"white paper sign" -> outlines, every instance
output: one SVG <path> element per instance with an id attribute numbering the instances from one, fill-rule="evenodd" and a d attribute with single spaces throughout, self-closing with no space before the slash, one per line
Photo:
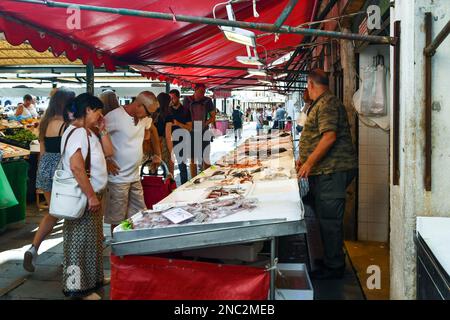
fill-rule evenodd
<path id="1" fill-rule="evenodd" d="M 163 213 L 162 215 L 173 223 L 177 224 L 190 219 L 194 217 L 192 214 L 185 210 L 180 208 L 174 208 L 170 210 Z"/>

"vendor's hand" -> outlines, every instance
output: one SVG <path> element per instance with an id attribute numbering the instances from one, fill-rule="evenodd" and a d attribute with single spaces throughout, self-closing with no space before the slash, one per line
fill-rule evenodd
<path id="1" fill-rule="evenodd" d="M 173 121 L 173 125 L 175 126 L 179 126 L 180 123 L 175 119 Z"/>
<path id="2" fill-rule="evenodd" d="M 302 165 L 301 160 L 300 162 L 300 158 L 297 160 L 296 161 L 295 167 L 297 172 L 299 171 Z"/>
<path id="3" fill-rule="evenodd" d="M 307 161 L 301 166 L 301 167 L 299 171 L 298 172 L 298 178 L 308 178 L 308 176 L 309 176 L 313 166 Z"/>
<path id="4" fill-rule="evenodd" d="M 109 174 L 111 174 L 115 176 L 119 174 L 120 167 L 111 159 L 107 159 L 106 162 L 107 166 L 107 170 Z"/>
<path id="5" fill-rule="evenodd" d="M 157 155 L 154 155 L 152 158 L 152 160 L 151 167 L 153 171 L 156 171 L 159 166 L 161 163 L 161 157 Z"/>
<path id="6" fill-rule="evenodd" d="M 88 202 L 88 210 L 91 212 L 95 213 L 99 211 L 100 211 L 101 205 L 101 204 L 96 195 L 92 195 L 94 196 L 89 197 Z"/>

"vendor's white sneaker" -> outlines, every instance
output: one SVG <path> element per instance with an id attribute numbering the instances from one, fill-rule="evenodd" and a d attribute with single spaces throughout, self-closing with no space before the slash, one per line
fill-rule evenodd
<path id="1" fill-rule="evenodd" d="M 26 271 L 30 272 L 34 272 L 35 270 L 35 262 L 38 254 L 36 248 L 32 245 L 24 254 L 23 266 Z"/>

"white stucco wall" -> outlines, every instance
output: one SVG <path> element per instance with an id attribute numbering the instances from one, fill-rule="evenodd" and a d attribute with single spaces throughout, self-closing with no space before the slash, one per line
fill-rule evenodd
<path id="1" fill-rule="evenodd" d="M 379 127 L 368 126 L 371 120 L 381 124 L 383 128 L 388 127 L 390 116 L 389 117 L 390 103 L 387 104 L 388 115 L 384 117 L 364 117 L 363 122 L 359 116 L 359 133 L 358 131 L 359 154 L 358 158 L 359 162 L 358 211 L 358 240 L 388 242 L 389 236 L 389 214 L 390 210 L 389 197 L 389 130 L 384 130 Z M 360 53 L 359 60 L 359 74 L 362 74 L 363 69 L 373 64 L 373 57 L 379 55 L 383 55 L 386 68 L 389 71 L 389 46 L 383 45 L 369 45 Z M 389 72 L 386 72 L 386 84 L 389 84 Z M 389 90 L 387 90 L 386 97 L 389 97 Z"/>
<path id="2" fill-rule="evenodd" d="M 391 186 L 391 299 L 415 299 L 416 253 L 414 242 L 415 220 L 417 216 L 429 215 L 436 216 L 450 216 L 450 199 L 449 195 L 450 177 L 449 163 L 450 157 L 450 87 L 450 38 L 446 39 L 433 58 L 433 93 L 432 102 L 440 102 L 440 110 L 434 110 L 432 124 L 433 131 L 432 178 L 432 192 L 425 192 L 423 180 L 424 174 L 424 66 L 423 50 L 425 41 L 424 24 L 425 12 L 430 11 L 433 15 L 433 38 L 439 32 L 450 18 L 450 0 L 395 0 L 395 7 L 391 12 L 391 35 L 393 35 L 393 24 L 395 20 L 401 20 L 401 67 L 400 88 L 400 186 Z M 391 65 L 393 65 L 393 52 L 391 48 Z"/>

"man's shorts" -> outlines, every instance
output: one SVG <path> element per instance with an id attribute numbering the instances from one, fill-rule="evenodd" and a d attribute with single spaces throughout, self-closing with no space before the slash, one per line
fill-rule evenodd
<path id="1" fill-rule="evenodd" d="M 140 180 L 132 183 L 114 183 L 108 182 L 105 197 L 105 211 L 104 222 L 110 224 L 117 225 L 138 212 L 147 209 L 144 199 L 143 189 Z"/>

